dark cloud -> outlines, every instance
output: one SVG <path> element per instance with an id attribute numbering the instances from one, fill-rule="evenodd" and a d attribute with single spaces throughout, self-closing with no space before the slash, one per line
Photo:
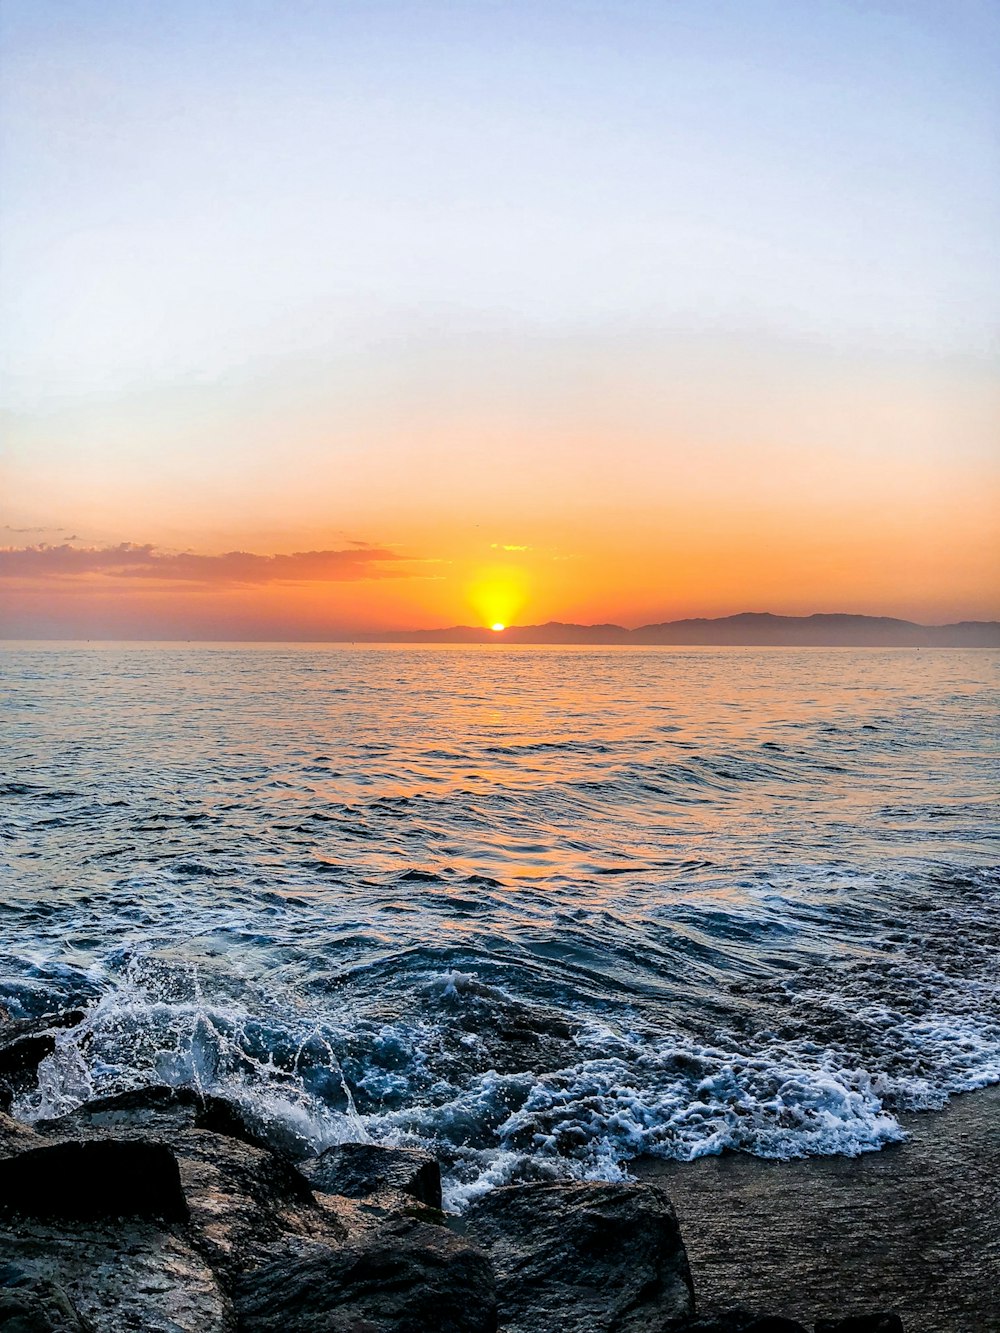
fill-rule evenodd
<path id="1" fill-rule="evenodd" d="M 222 584 L 260 584 L 272 582 L 317 582 L 350 581 L 398 576 L 408 572 L 398 566 L 407 559 L 388 549 L 369 546 L 274 555 L 237 551 L 214 555 L 160 552 L 150 544 L 123 543 L 110 547 L 82 547 L 66 544 L 0 548 L 0 579 L 61 579 L 97 574 L 112 577 Z"/>

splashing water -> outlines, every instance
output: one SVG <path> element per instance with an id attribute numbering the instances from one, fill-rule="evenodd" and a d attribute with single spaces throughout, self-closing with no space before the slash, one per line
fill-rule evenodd
<path id="1" fill-rule="evenodd" d="M 442 1158 L 452 1207 L 503 1180 L 559 1174 L 614 1179 L 644 1152 L 685 1159 L 733 1148 L 768 1156 L 868 1152 L 902 1136 L 894 1111 L 940 1107 L 950 1094 L 1000 1079 L 995 712 L 997 653 L 451 649 L 7 648 L 2 651 L 2 1001 L 16 1016 L 84 1003 L 85 1022 L 64 1031 L 15 1108 L 26 1119 L 55 1116 L 89 1098 L 157 1081 L 235 1097 L 261 1131 L 297 1154 L 352 1138 L 427 1145 Z"/>

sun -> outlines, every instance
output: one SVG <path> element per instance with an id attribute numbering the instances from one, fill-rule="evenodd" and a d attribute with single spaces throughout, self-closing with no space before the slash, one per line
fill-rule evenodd
<path id="1" fill-rule="evenodd" d="M 495 632 L 502 632 L 505 628 L 504 623 L 500 622 L 496 622 L 491 625 L 491 630 Z"/>

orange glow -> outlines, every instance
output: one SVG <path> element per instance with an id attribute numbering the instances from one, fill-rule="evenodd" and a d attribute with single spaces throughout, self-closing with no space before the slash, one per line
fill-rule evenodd
<path id="1" fill-rule="evenodd" d="M 789 614 L 834 611 L 900 616 L 928 623 L 997 617 L 1000 607 L 1000 485 L 994 444 L 1000 419 L 979 369 L 896 363 L 886 367 L 774 359 L 723 349 L 701 369 L 668 347 L 654 366 L 634 357 L 624 368 L 607 348 L 602 378 L 583 358 L 565 398 L 469 392 L 468 398 L 382 405 L 344 423 L 319 394 L 295 407 L 248 400 L 218 422 L 182 399 L 100 402 L 17 420 L 17 442 L 0 462 L 5 525 L 0 550 L 0 633 L 14 637 L 322 638 L 350 631 L 567 622 L 639 624 L 752 610 Z M 43 546 L 93 549 L 95 562 L 37 553 Z M 134 544 L 127 569 L 106 558 L 124 543 Z M 156 558 L 135 559 L 148 543 Z"/>
<path id="2" fill-rule="evenodd" d="M 487 625 L 494 631 L 500 631 L 517 619 L 519 613 L 529 602 L 529 578 L 525 569 L 505 566 L 495 566 L 475 574 L 468 590 L 467 602 L 474 614 L 475 621 Z"/>

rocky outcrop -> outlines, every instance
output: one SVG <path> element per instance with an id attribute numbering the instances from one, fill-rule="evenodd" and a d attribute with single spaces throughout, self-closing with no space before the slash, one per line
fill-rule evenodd
<path id="1" fill-rule="evenodd" d="M 440 1169 L 436 1160 L 427 1154 L 412 1149 L 386 1148 L 371 1144 L 353 1143 L 332 1146 L 314 1160 L 303 1164 L 302 1169 L 314 1190 L 354 1199 L 366 1198 L 386 1193 L 407 1194 L 432 1208 L 440 1209 L 442 1205 Z"/>
<path id="2" fill-rule="evenodd" d="M 236 1284 L 235 1299 L 240 1329 L 251 1333 L 429 1333 L 493 1333 L 497 1328 L 497 1300 L 493 1272 L 483 1253 L 443 1227 L 408 1218 L 394 1218 L 337 1247 L 298 1242 L 284 1246 L 270 1260 L 242 1276 Z"/>
<path id="3" fill-rule="evenodd" d="M 480 1199 L 458 1220 L 442 1213 L 438 1163 L 426 1153 L 369 1144 L 341 1144 L 305 1161 L 273 1145 L 237 1105 L 190 1090 L 146 1088 L 92 1101 L 63 1117 L 30 1127 L 0 1112 L 0 1330 L 11 1333 L 440 1333 L 806 1333 L 793 1321 L 741 1311 L 696 1316 L 686 1252 L 669 1198 L 657 1184 L 529 1182 L 500 1188 Z M 864 1315 L 817 1324 L 815 1333 L 903 1333 L 895 1315 Z M 45 1042 L 57 1028 L 47 1019 L 47 1029 L 18 1035 Z"/>
<path id="4" fill-rule="evenodd" d="M 60 1218 L 86 1220 L 121 1216 L 154 1217 L 185 1222 L 189 1215 L 175 1155 L 164 1143 L 99 1140 L 95 1141 L 71 1141 L 31 1146 L 0 1161 L 0 1212 L 42 1219 Z"/>
<path id="5" fill-rule="evenodd" d="M 14 1020 L 4 1013 L 0 1022 L 0 1110 L 9 1111 L 16 1094 L 27 1089 L 34 1082 L 34 1074 L 41 1061 L 55 1050 L 57 1030 L 78 1025 L 84 1018 L 84 1010 L 74 1009 L 47 1014 L 36 1018 Z"/>
<path id="6" fill-rule="evenodd" d="M 42 1278 L 34 1278 L 13 1263 L 2 1263 L 0 1267 L 0 1328 L 18 1333 L 88 1333 L 92 1326 L 81 1317 L 64 1289 L 55 1283 Z"/>
<path id="7" fill-rule="evenodd" d="M 466 1233 L 484 1248 L 494 1266 L 505 1329 L 512 1333 L 547 1333 L 557 1328 L 566 1333 L 591 1333 L 598 1329 L 614 1329 L 616 1333 L 661 1333 L 666 1326 L 694 1312 L 692 1282 L 677 1220 L 667 1195 L 657 1186 L 632 1184 L 570 1183 L 536 1183 L 496 1189 L 472 1206 L 465 1218 Z"/>
<path id="8" fill-rule="evenodd" d="M 150 1086 L 92 1100 L 70 1113 L 56 1120 L 40 1120 L 35 1127 L 42 1133 L 82 1132 L 93 1129 L 139 1131 L 154 1131 L 161 1134 L 196 1128 L 204 1129 L 262 1147 L 270 1147 L 265 1137 L 257 1132 L 239 1107 L 226 1100 L 188 1088 Z"/>

